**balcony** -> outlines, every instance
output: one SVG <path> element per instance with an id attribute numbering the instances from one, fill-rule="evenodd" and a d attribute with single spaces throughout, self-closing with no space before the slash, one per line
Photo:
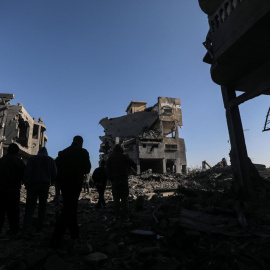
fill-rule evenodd
<path id="1" fill-rule="evenodd" d="M 265 72 L 270 69 L 270 37 L 268 33 L 270 28 L 270 0 L 237 0 L 215 1 L 200 0 L 200 5 L 205 12 L 209 10 L 209 32 L 206 40 L 204 44 L 208 51 L 204 59 L 205 62 L 211 64 L 211 76 L 214 82 L 220 85 L 226 85 L 233 86 L 236 90 L 245 91 L 250 91 L 257 87 L 259 83 L 264 85 L 262 87 L 270 86 L 269 72 Z M 212 11 L 215 6 L 216 10 Z M 217 2 L 219 5 L 217 8 Z"/>

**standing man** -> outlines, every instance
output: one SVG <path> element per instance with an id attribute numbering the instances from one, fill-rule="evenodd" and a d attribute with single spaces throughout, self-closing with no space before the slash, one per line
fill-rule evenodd
<path id="1" fill-rule="evenodd" d="M 126 155 L 125 155 L 123 150 L 121 146 L 117 144 L 114 149 L 112 153 L 108 159 L 106 168 L 108 177 L 112 184 L 112 192 L 114 201 L 115 211 L 116 216 L 120 216 L 125 219 L 128 219 L 128 197 L 129 193 L 128 178 L 130 168 L 136 169 L 136 163 L 132 160 Z"/>
<path id="2" fill-rule="evenodd" d="M 8 148 L 5 156 L 0 159 L 0 173 L 1 171 L 0 180 L 0 233 L 1 233 L 5 220 L 5 215 L 7 214 L 11 235 L 15 236 L 19 234 L 19 212 L 20 194 L 20 190 L 24 175 L 25 165 L 18 155 L 19 151 L 18 145 L 14 143 L 11 143 Z"/>
<path id="3" fill-rule="evenodd" d="M 106 186 L 107 181 L 107 177 L 105 165 L 105 161 L 103 159 L 100 163 L 100 167 L 95 169 L 93 173 L 92 177 L 94 184 L 96 187 L 99 195 L 99 199 L 96 207 L 98 210 L 101 206 L 102 205 L 105 209 L 105 203 L 104 194 Z"/>
<path id="4" fill-rule="evenodd" d="M 90 172 L 89 174 L 85 174 L 84 176 L 84 180 L 83 185 L 84 193 L 90 194 L 89 193 L 89 186 L 90 176 L 91 178 Z"/>
<path id="5" fill-rule="evenodd" d="M 91 166 L 89 154 L 86 149 L 82 148 L 83 144 L 83 138 L 80 136 L 75 136 L 71 145 L 67 148 L 59 152 L 56 161 L 58 172 L 57 180 L 59 184 L 62 193 L 63 205 L 62 211 L 57 220 L 56 224 L 50 244 L 50 248 L 59 248 L 61 245 L 62 238 L 68 227 L 70 234 L 71 238 L 75 240 L 79 238 L 79 228 L 77 222 L 77 213 L 78 201 L 80 193 L 81 192 L 84 178 L 84 175 L 90 173 Z"/>
<path id="6" fill-rule="evenodd" d="M 51 183 L 53 182 L 56 176 L 57 172 L 55 161 L 49 156 L 46 148 L 42 147 L 39 151 L 37 155 L 33 156 L 28 160 L 25 171 L 24 183 L 27 190 L 26 206 L 25 210 L 24 223 L 24 236 L 27 238 L 31 238 L 32 228 L 32 222 L 33 216 L 37 202 L 37 198 L 39 200 L 38 215 L 38 219 L 37 230 L 40 231 L 42 230 L 44 225 L 46 214 L 46 210 L 48 194 Z"/>

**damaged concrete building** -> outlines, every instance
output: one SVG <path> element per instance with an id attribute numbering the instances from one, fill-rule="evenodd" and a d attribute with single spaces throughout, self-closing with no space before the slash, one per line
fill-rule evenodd
<path id="1" fill-rule="evenodd" d="M 270 19 L 270 1 L 262 0 L 199 0 L 199 4 L 203 12 L 207 14 L 209 27 L 204 44 L 207 51 L 203 59 L 204 62 L 210 65 L 210 74 L 213 82 L 221 86 L 221 90 L 224 104 L 231 146 L 231 151 L 230 156 L 234 178 L 238 180 L 239 189 L 238 193 L 241 198 L 250 198 L 255 186 L 250 175 L 250 161 L 247 150 L 242 122 L 239 107 L 242 103 L 261 95 L 270 95 L 270 78 L 269 74 L 270 64 L 270 40 L 269 36 L 265 34 L 269 31 Z M 267 115 L 264 131 L 268 130 L 267 128 L 268 114 Z"/>
<path id="2" fill-rule="evenodd" d="M 184 139 L 179 138 L 179 132 L 178 127 L 182 127 L 182 115 L 180 98 L 158 97 L 158 103 L 151 107 L 146 108 L 146 102 L 138 101 L 131 101 L 126 111 L 127 115 L 115 118 L 104 118 L 99 122 L 104 129 L 105 135 L 100 137 L 102 142 L 100 147 L 101 159 L 106 159 L 116 144 L 121 144 L 126 154 L 137 163 L 137 174 L 139 174 L 151 168 L 153 172 L 164 173 L 168 171 L 178 173 L 186 173 L 186 151 Z"/>
<path id="3" fill-rule="evenodd" d="M 5 94 L 1 93 L 0 97 L 0 156 L 5 155 L 8 147 L 10 143 L 15 143 L 19 146 L 20 150 L 20 154 L 25 162 L 31 155 L 36 155 L 41 147 L 45 146 L 47 141 L 47 137 L 45 133 L 46 127 L 43 122 L 43 120 L 41 117 L 37 122 L 36 119 L 31 117 L 25 109 L 23 104 L 19 103 L 16 105 L 11 105 L 9 101 L 15 98 L 13 94 Z"/>

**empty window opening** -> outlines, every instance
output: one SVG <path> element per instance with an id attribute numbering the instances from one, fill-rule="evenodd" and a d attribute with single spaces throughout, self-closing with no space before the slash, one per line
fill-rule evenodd
<path id="1" fill-rule="evenodd" d="M 38 139 L 38 125 L 34 125 L 33 132 L 33 136 L 32 134 L 33 139 Z"/>
<path id="2" fill-rule="evenodd" d="M 187 171 L 186 165 L 182 165 L 182 173 L 185 174 L 186 174 L 186 169 Z"/>
<path id="3" fill-rule="evenodd" d="M 161 159 L 140 159 L 140 168 L 141 172 L 147 171 L 148 169 L 152 169 L 152 172 L 155 173 L 163 173 L 163 160 Z"/>
<path id="4" fill-rule="evenodd" d="M 147 153 L 151 153 L 152 152 L 154 148 L 158 148 L 159 146 L 159 144 L 157 143 L 145 143 L 141 145 L 143 146 L 141 147 L 146 148 Z"/>
<path id="5" fill-rule="evenodd" d="M 166 172 L 171 173 L 176 173 L 176 169 L 175 160 L 169 159 L 167 160 L 166 161 Z"/>
<path id="6" fill-rule="evenodd" d="M 165 144 L 165 151 L 177 151 L 177 145 L 175 144 Z"/>
<path id="7" fill-rule="evenodd" d="M 167 135 L 166 136 L 166 137 L 175 138 L 176 138 L 176 133 L 177 132 L 173 131 Z"/>
<path id="8" fill-rule="evenodd" d="M 164 107 L 163 110 L 163 115 L 167 116 L 171 116 L 172 114 L 172 108 L 170 107 Z"/>
<path id="9" fill-rule="evenodd" d="M 19 137 L 17 142 L 23 146 L 24 147 L 28 147 L 28 140 L 29 126 L 28 122 L 24 121 L 21 117 L 19 120 L 19 126 L 18 124 L 19 132 Z"/>

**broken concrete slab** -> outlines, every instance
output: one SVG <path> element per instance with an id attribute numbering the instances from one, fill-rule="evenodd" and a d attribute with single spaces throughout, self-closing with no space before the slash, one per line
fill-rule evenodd
<path id="1" fill-rule="evenodd" d="M 132 231 L 131 230 L 131 234 L 135 235 L 134 236 L 146 238 L 155 239 L 156 237 L 156 233 L 152 231 L 150 231 L 137 229 Z"/>
<path id="2" fill-rule="evenodd" d="M 90 263 L 93 264 L 98 264 L 98 263 L 106 261 L 108 258 L 109 257 L 105 254 L 100 252 L 95 252 L 93 253 L 92 253 L 85 257 L 85 260 Z"/>

